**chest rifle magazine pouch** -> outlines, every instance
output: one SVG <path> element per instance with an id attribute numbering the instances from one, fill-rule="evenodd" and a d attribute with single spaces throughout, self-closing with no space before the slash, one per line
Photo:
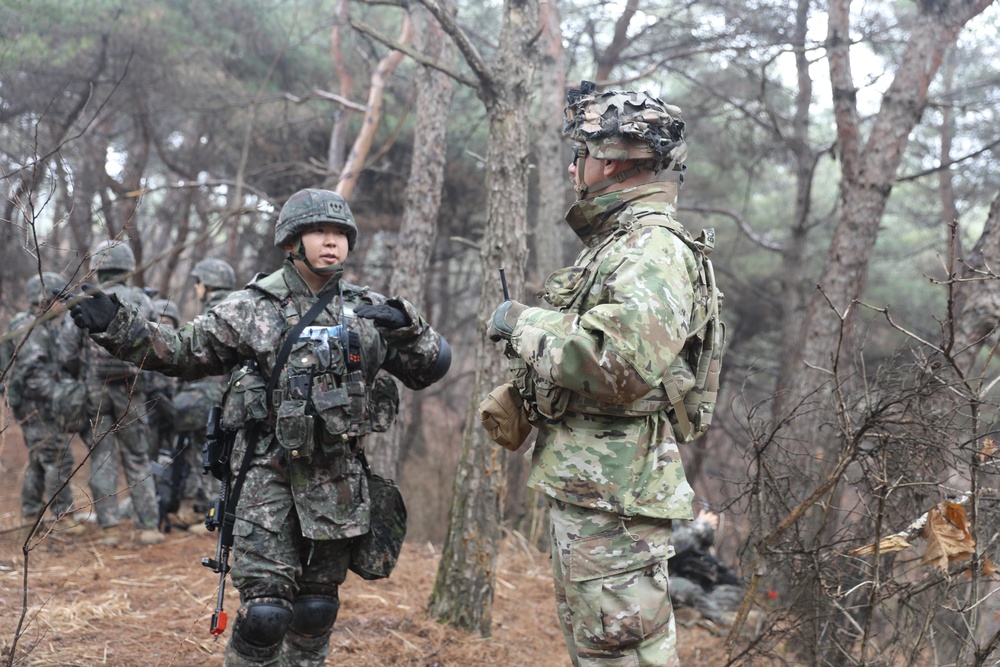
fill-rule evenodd
<path id="1" fill-rule="evenodd" d="M 353 539 L 351 553 L 350 570 L 364 579 L 371 580 L 386 578 L 390 575 L 397 562 L 406 533 L 407 523 L 407 514 L 404 502 L 399 489 L 393 481 L 371 474 L 367 478 L 370 501 L 370 532 Z"/>
<path id="2" fill-rule="evenodd" d="M 294 399 L 286 398 L 282 402 L 277 411 L 275 427 L 275 435 L 280 445 L 287 451 L 289 456 L 294 459 L 306 459 L 312 455 L 315 442 L 314 435 L 314 417 L 307 413 L 308 400 L 302 399 Z"/>

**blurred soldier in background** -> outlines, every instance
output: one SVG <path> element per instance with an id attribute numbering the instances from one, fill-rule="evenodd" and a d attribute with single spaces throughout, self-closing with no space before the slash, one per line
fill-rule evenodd
<path id="1" fill-rule="evenodd" d="M 63 331 L 63 348 L 70 363 L 82 364 L 90 399 L 90 412 L 97 416 L 95 427 L 86 439 L 92 442 L 90 484 L 98 522 L 102 528 L 101 545 L 114 546 L 134 539 L 144 545 L 161 543 L 165 538 L 158 529 L 158 509 L 149 456 L 151 439 L 146 417 L 148 409 L 144 384 L 135 365 L 118 359 L 85 337 L 71 323 Z M 114 295 L 124 303 L 132 303 L 145 319 L 158 319 L 149 297 L 140 289 L 129 284 L 136 265 L 135 257 L 127 241 L 110 240 L 101 243 L 92 250 L 89 267 L 95 273 L 100 289 Z M 125 531 L 118 502 L 118 462 L 120 458 L 135 512 L 135 532 Z"/>
<path id="2" fill-rule="evenodd" d="M 57 427 L 52 400 L 60 381 L 62 358 L 59 346 L 60 327 L 66 306 L 64 302 L 50 295 L 50 290 L 62 291 L 67 282 L 57 273 L 46 272 L 32 277 L 25 283 L 25 297 L 30 309 L 19 313 L 9 323 L 7 331 L 15 336 L 6 342 L 0 355 L 3 369 L 20 346 L 6 379 L 7 401 L 21 429 L 30 454 L 21 489 L 22 519 L 33 525 L 43 513 L 48 502 L 54 516 L 70 515 L 73 509 L 73 492 L 68 483 L 74 468 L 69 436 Z M 82 524 L 68 522 L 63 532 L 78 534 L 86 530 Z"/>
<path id="3" fill-rule="evenodd" d="M 188 525 L 191 532 L 205 533 L 204 514 L 210 500 L 219 494 L 219 480 L 209 475 L 201 475 L 202 452 L 209 409 L 213 406 L 221 404 L 222 396 L 229 379 L 228 374 L 207 377 L 181 384 L 175 397 L 177 412 L 176 432 L 185 434 L 185 445 L 182 455 L 189 472 L 184 479 L 178 519 Z M 221 259 L 207 258 L 196 263 L 192 271 L 196 296 L 201 305 L 200 313 L 205 313 L 226 298 L 236 287 L 236 275 L 231 265 Z"/>

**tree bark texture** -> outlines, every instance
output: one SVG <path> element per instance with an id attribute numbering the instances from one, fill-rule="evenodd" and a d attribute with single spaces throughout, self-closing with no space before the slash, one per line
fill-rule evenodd
<path id="1" fill-rule="evenodd" d="M 480 97 L 486 106 L 489 122 L 487 161 L 487 222 L 480 246 L 483 279 L 478 318 L 483 324 L 503 299 L 497 271 L 502 265 L 507 271 L 511 296 L 522 294 L 526 261 L 527 170 L 529 157 L 528 114 L 532 76 L 537 62 L 538 0 L 505 0 L 499 54 L 487 77 L 480 77 Z M 430 613 L 437 619 L 484 636 L 490 636 L 496 559 L 499 546 L 502 499 L 505 491 L 506 452 L 490 441 L 478 422 L 478 403 L 492 388 L 507 380 L 508 372 L 500 347 L 486 338 L 484 325 L 480 327 L 476 354 L 476 373 L 455 482 L 448 530 L 435 583 L 429 603 Z"/>
<path id="2" fill-rule="evenodd" d="M 394 254 L 394 265 L 389 284 L 390 295 L 401 295 L 417 305 L 426 313 L 429 309 L 425 281 L 437 238 L 437 224 L 443 189 L 447 141 L 447 127 L 454 85 L 450 77 L 429 67 L 420 67 L 417 77 L 414 148 L 406 190 L 403 218 Z M 398 480 L 401 457 L 401 439 L 408 429 L 412 404 L 408 393 L 400 391 L 400 408 L 396 425 L 384 434 L 374 434 L 369 444 L 371 466 L 379 474 Z M 411 8 L 418 50 L 442 62 L 451 62 L 453 51 L 440 26 L 421 5 Z"/>

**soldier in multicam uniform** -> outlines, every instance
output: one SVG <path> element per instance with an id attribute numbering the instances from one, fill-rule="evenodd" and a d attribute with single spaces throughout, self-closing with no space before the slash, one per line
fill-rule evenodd
<path id="1" fill-rule="evenodd" d="M 105 546 L 114 546 L 133 539 L 144 545 L 158 544 L 165 539 L 158 529 L 158 509 L 149 456 L 151 435 L 146 419 L 149 408 L 146 397 L 145 381 L 136 365 L 118 359 L 80 335 L 71 323 L 63 329 L 62 344 L 67 359 L 82 366 L 88 388 L 91 413 L 97 416 L 93 431 L 84 437 L 93 442 L 90 463 L 90 487 L 102 536 L 98 541 Z M 108 240 L 97 245 L 91 252 L 89 268 L 95 272 L 100 287 L 122 302 L 134 303 L 144 319 L 156 318 L 152 301 L 141 289 L 129 284 L 136 267 L 135 256 L 126 241 Z M 121 511 L 117 499 L 120 456 L 135 514 L 135 534 L 123 533 Z"/>
<path id="2" fill-rule="evenodd" d="M 346 203 L 337 193 L 312 189 L 297 192 L 282 207 L 275 229 L 275 245 L 289 254 L 281 269 L 248 285 L 177 331 L 144 322 L 138 311 L 102 294 L 73 308 L 74 321 L 96 333 L 92 337 L 125 358 L 188 380 L 234 371 L 223 404 L 222 426 L 240 429 L 230 467 L 236 472 L 245 456 L 252 457 L 236 510 L 233 579 L 242 600 L 226 651 L 226 665 L 323 665 L 329 650 L 329 640 L 339 607 L 339 589 L 351 564 L 352 543 L 368 532 L 371 512 L 368 480 L 362 460 L 365 434 L 389 426 L 376 420 L 394 414 L 397 398 L 379 389 L 376 373 L 384 368 L 411 389 L 423 389 L 444 376 L 450 365 L 450 347 L 411 304 L 399 297 L 388 298 L 342 280 L 342 264 L 357 240 L 358 229 Z M 287 364 L 274 368 L 290 328 L 320 300 L 332 299 L 293 343 Z M 277 381 L 272 404 L 268 406 L 266 384 L 275 372 Z M 249 448 L 248 433 L 258 436 Z"/>
<path id="3" fill-rule="evenodd" d="M 53 397 L 61 376 L 61 354 L 59 346 L 60 320 L 66 309 L 64 302 L 49 296 L 51 290 L 63 290 L 67 282 L 57 273 L 45 272 L 40 276 L 34 275 L 25 284 L 25 295 L 30 309 L 17 314 L 8 324 L 8 332 L 14 336 L 4 343 L 2 369 L 20 344 L 21 346 L 5 379 L 9 406 L 22 429 L 25 442 L 29 450 L 29 461 L 22 481 L 21 502 L 23 519 L 32 524 L 40 517 L 51 497 L 50 509 L 57 518 L 73 511 L 73 493 L 68 483 L 74 468 L 69 435 L 62 432 L 55 424 Z M 84 532 L 84 525 L 73 522 L 63 531 L 73 534 Z"/>
<path id="4" fill-rule="evenodd" d="M 207 532 L 203 522 L 204 508 L 219 492 L 219 480 L 209 475 L 200 475 L 208 412 L 211 407 L 220 403 L 229 378 L 227 374 L 202 378 L 179 386 L 176 398 L 179 425 L 188 435 L 188 443 L 183 454 L 189 473 L 185 480 L 178 517 L 181 522 L 189 524 L 189 531 L 199 533 Z M 206 258 L 196 263 L 191 273 L 195 281 L 196 296 L 202 305 L 201 314 L 205 313 L 226 298 L 236 288 L 236 274 L 231 265 L 222 259 Z"/>
<path id="5" fill-rule="evenodd" d="M 693 492 L 685 477 L 663 381 L 668 374 L 679 372 L 680 357 L 691 321 L 708 307 L 698 288 L 699 268 L 693 253 L 679 237 L 688 233 L 672 218 L 686 151 L 680 110 L 642 92 L 597 92 L 588 82 L 568 95 L 564 132 L 577 143 L 570 171 L 578 197 L 565 219 L 586 246 L 573 266 L 556 271 L 546 279 L 544 297 L 556 311 L 505 300 L 491 316 L 487 332 L 492 341 L 506 341 L 517 388 L 538 431 L 528 484 L 549 498 L 556 603 L 572 663 L 581 667 L 677 665 L 675 624 L 669 597 L 666 561 L 671 555 L 671 519 L 691 519 Z"/>

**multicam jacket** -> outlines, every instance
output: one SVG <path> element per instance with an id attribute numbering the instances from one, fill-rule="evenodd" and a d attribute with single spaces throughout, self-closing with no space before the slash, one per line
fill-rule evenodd
<path id="1" fill-rule="evenodd" d="M 548 495 L 570 503 L 627 516 L 638 515 L 661 518 L 690 518 L 693 492 L 686 479 L 672 427 L 662 379 L 671 373 L 684 377 L 686 364 L 679 358 L 693 316 L 704 314 L 706 306 L 697 295 L 698 268 L 693 253 L 676 234 L 687 234 L 672 218 L 674 199 L 657 184 L 649 184 L 577 202 L 567 215 L 567 221 L 587 247 L 572 266 L 555 272 L 545 282 L 544 298 L 558 310 L 527 308 L 515 324 L 510 344 L 524 366 L 518 386 L 530 404 L 539 430 L 528 484 Z"/>
<path id="2" fill-rule="evenodd" d="M 293 509 L 304 537 L 321 540 L 353 537 L 367 532 L 370 510 L 367 481 L 355 452 L 369 431 L 387 429 L 386 418 L 386 384 L 375 381 L 380 367 L 395 376 L 411 389 L 423 389 L 434 380 L 430 374 L 441 348 L 440 336 L 409 303 L 399 299 L 413 324 L 397 330 L 380 330 L 369 320 L 353 316 L 353 307 L 363 303 L 383 304 L 387 297 L 333 277 L 323 289 L 342 291 L 310 325 L 314 331 L 331 331 L 344 322 L 357 334 L 359 371 L 349 372 L 342 347 L 334 339 L 299 337 L 281 371 L 271 406 L 267 406 L 265 389 L 286 334 L 317 299 L 288 260 L 280 271 L 259 279 L 177 330 L 146 321 L 133 307 L 121 307 L 105 334 L 94 334 L 94 339 L 122 358 L 186 380 L 233 371 L 223 404 L 223 426 L 241 429 L 232 463 L 236 470 L 248 446 L 247 433 L 257 431 L 253 462 L 237 508 L 236 535 L 250 534 L 250 523 L 272 531 L 290 519 Z M 312 388 L 305 399 L 298 394 L 303 376 Z"/>

